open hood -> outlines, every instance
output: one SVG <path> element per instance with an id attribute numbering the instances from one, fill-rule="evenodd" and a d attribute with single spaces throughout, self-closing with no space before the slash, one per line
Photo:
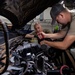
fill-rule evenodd
<path id="1" fill-rule="evenodd" d="M 0 15 L 1 15 L 7 18 L 12 22 L 13 26 L 13 28 L 21 28 L 22 27 L 28 22 L 36 16 L 38 15 L 46 9 L 46 8 L 51 6 L 60 1 L 61 0 L 53 0 L 55 1 L 51 0 L 0 0 Z"/>
<path id="2" fill-rule="evenodd" d="M 50 7 L 55 4 L 61 1 L 62 0 L 0 0 L 0 15 L 1 15 L 9 19 L 12 23 L 13 24 L 13 28 L 19 28 L 23 27 L 26 23 L 33 19 L 34 17 L 38 15 L 42 12 L 48 7 Z M 63 0 L 69 3 L 69 1 L 72 5 L 72 1 L 74 4 L 74 0 Z"/>

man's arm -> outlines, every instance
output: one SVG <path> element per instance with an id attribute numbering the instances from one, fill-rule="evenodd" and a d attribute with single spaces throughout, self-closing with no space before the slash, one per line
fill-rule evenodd
<path id="1" fill-rule="evenodd" d="M 63 38 L 65 36 L 66 32 L 67 31 L 61 31 L 57 33 L 53 33 L 47 34 L 43 32 L 41 33 L 44 37 L 45 38 L 58 39 Z"/>
<path id="2" fill-rule="evenodd" d="M 45 40 L 40 43 L 42 44 L 46 44 L 52 47 L 57 48 L 62 50 L 66 50 L 75 40 L 75 36 L 73 35 L 67 35 L 63 41 L 59 42 L 53 42 L 45 41 Z"/>
<path id="3" fill-rule="evenodd" d="M 35 31 L 34 31 L 30 33 L 25 35 L 26 38 L 34 38 L 35 34 Z"/>
<path id="4" fill-rule="evenodd" d="M 34 38 L 34 35 L 30 34 L 26 34 L 25 37 L 28 38 Z"/>

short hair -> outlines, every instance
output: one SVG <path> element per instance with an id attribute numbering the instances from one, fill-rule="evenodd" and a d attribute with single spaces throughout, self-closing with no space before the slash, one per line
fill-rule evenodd
<path id="1" fill-rule="evenodd" d="M 34 23 L 34 27 L 35 29 L 36 25 L 40 25 L 41 26 L 40 22 L 36 22 Z"/>

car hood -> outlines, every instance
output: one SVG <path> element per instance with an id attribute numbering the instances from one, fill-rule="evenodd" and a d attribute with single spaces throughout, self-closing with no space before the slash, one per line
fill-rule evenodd
<path id="1" fill-rule="evenodd" d="M 33 19 L 34 17 L 38 15 L 46 9 L 46 8 L 51 6 L 60 1 L 61 0 L 53 0 L 55 1 L 51 0 L 0 0 L 0 15 L 1 15 L 7 18 L 12 22 L 13 26 L 13 28 L 19 28 L 23 27 L 26 23 Z"/>
<path id="2" fill-rule="evenodd" d="M 13 29 L 17 28 L 21 28 L 22 27 L 28 22 L 34 18 L 34 17 L 38 15 L 42 12 L 48 7 L 50 7 L 55 4 L 59 2 L 61 0 L 0 0 L 0 15 L 1 15 L 7 18 L 11 21 L 13 25 Z"/>

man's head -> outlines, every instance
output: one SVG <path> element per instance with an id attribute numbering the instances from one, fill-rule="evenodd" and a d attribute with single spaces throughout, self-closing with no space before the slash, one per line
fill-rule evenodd
<path id="1" fill-rule="evenodd" d="M 42 27 L 40 23 L 35 23 L 34 28 L 37 33 L 42 32 Z"/>
<path id="2" fill-rule="evenodd" d="M 66 24 L 71 21 L 71 14 L 66 10 L 68 9 L 64 8 L 61 4 L 57 4 L 53 6 L 50 12 L 50 14 L 52 18 L 52 24 L 56 23 L 54 22 L 56 21 L 61 24 Z"/>

